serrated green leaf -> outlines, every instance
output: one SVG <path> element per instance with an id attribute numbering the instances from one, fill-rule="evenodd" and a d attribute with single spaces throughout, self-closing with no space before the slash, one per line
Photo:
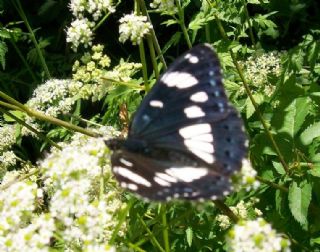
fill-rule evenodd
<path id="1" fill-rule="evenodd" d="M 289 187 L 289 195 L 288 193 L 289 207 L 291 212 L 296 221 L 301 224 L 302 228 L 307 231 L 308 221 L 307 217 L 308 215 L 308 210 L 311 199 L 312 186 L 311 185 L 307 180 L 304 180 L 299 183 L 295 181 L 292 182 Z"/>
<path id="2" fill-rule="evenodd" d="M 192 244 L 193 235 L 193 232 L 191 228 L 192 227 L 188 227 L 186 230 L 186 236 L 187 242 L 189 246 L 190 248 Z"/>
<path id="3" fill-rule="evenodd" d="M 310 99 L 307 97 L 301 97 L 292 101 L 283 111 L 284 115 L 280 115 L 283 116 L 283 120 L 282 127 L 277 131 L 280 132 L 287 133 L 291 138 L 295 138 L 294 137 L 300 129 L 304 121 L 310 110 L 309 111 L 310 103 Z"/>
<path id="4" fill-rule="evenodd" d="M 310 126 L 302 132 L 300 136 L 301 142 L 305 145 L 306 145 L 310 144 L 313 140 L 315 138 L 320 136 L 320 122 L 317 122 Z"/>

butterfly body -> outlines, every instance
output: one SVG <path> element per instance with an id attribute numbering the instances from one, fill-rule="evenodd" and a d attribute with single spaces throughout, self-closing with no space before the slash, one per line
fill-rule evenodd
<path id="1" fill-rule="evenodd" d="M 241 120 L 236 111 L 228 101 L 222 83 L 219 61 L 211 46 L 204 44 L 193 48 L 178 58 L 160 78 L 142 102 L 131 123 L 127 140 L 115 139 L 109 140 L 105 143 L 114 151 L 111 160 L 114 174 L 121 186 L 145 198 L 153 200 L 169 200 L 173 198 L 196 200 L 201 199 L 215 199 L 226 195 L 231 189 L 230 176 L 241 168 L 242 161 L 246 154 L 246 138 Z"/>

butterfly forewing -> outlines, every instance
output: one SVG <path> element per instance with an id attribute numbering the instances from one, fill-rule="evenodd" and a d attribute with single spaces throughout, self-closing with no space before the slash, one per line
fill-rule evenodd
<path id="1" fill-rule="evenodd" d="M 236 111 L 229 103 L 222 85 L 220 67 L 218 59 L 212 48 L 205 44 L 196 46 L 178 58 L 160 78 L 142 102 L 131 124 L 127 139 L 121 146 L 117 145 L 112 157 L 112 163 L 114 174 L 122 186 L 146 198 L 154 200 L 167 200 L 173 198 L 192 199 L 213 199 L 225 195 L 231 188 L 229 180 L 231 174 L 241 168 L 242 159 L 246 156 L 246 138 L 241 120 Z"/>

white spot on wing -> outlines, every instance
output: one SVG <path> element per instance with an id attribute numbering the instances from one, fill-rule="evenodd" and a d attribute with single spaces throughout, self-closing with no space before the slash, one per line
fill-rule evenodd
<path id="1" fill-rule="evenodd" d="M 213 135 L 209 133 L 210 134 L 205 134 L 199 135 L 192 137 L 192 140 L 198 141 L 209 142 L 213 142 Z"/>
<path id="2" fill-rule="evenodd" d="M 170 186 L 171 184 L 169 182 L 158 177 L 154 177 L 154 179 L 153 180 L 157 183 L 162 186 Z"/>
<path id="3" fill-rule="evenodd" d="M 204 112 L 200 107 L 196 106 L 191 106 L 186 108 L 185 107 L 184 112 L 188 118 L 195 118 L 205 116 L 205 113 Z"/>
<path id="4" fill-rule="evenodd" d="M 179 130 L 179 134 L 184 138 L 186 139 L 188 138 L 192 138 L 192 137 L 208 133 L 211 133 L 211 128 L 210 124 L 206 123 L 202 123 L 204 124 L 197 124 L 189 126 L 184 127 Z"/>
<path id="5" fill-rule="evenodd" d="M 192 139 L 188 139 L 184 141 L 184 144 L 191 149 L 195 149 L 201 151 L 203 151 L 209 153 L 214 153 L 214 148 L 212 144 L 207 142 L 197 141 L 196 141 Z"/>
<path id="6" fill-rule="evenodd" d="M 168 87 L 176 87 L 180 89 L 187 88 L 188 88 L 197 84 L 198 84 L 198 80 L 195 77 L 188 73 L 184 72 L 167 72 L 169 73 L 165 73 L 161 79 Z"/>
<path id="7" fill-rule="evenodd" d="M 114 172 L 125 178 L 135 182 L 135 183 L 143 185 L 147 187 L 151 187 L 151 183 L 147 180 L 141 176 L 137 174 L 126 168 L 117 166 L 119 167 L 114 167 Z"/>
<path id="8" fill-rule="evenodd" d="M 158 100 L 151 100 L 149 104 L 150 104 L 150 106 L 154 107 L 163 108 L 163 102 L 162 102 Z"/>
<path id="9" fill-rule="evenodd" d="M 174 182 L 178 182 L 176 178 L 173 177 L 168 175 L 168 174 L 156 172 L 155 175 L 160 178 L 169 182 L 176 183 Z"/>
<path id="10" fill-rule="evenodd" d="M 212 154 L 205 152 L 205 151 L 192 148 L 193 149 L 188 149 L 197 156 L 205 161 L 210 164 L 214 163 L 215 160 Z"/>
<path id="11" fill-rule="evenodd" d="M 129 167 L 132 167 L 133 165 L 133 163 L 132 163 L 127 160 L 123 158 L 119 158 L 121 159 L 119 161 L 123 164 Z"/>
<path id="12" fill-rule="evenodd" d="M 201 92 L 197 92 L 192 95 L 191 95 L 190 99 L 195 102 L 206 102 L 208 100 L 208 96 L 206 92 L 200 91 Z"/>
<path id="13" fill-rule="evenodd" d="M 189 62 L 194 64 L 199 62 L 199 58 L 196 56 L 192 55 L 189 53 L 185 55 L 185 58 L 189 60 Z"/>
<path id="14" fill-rule="evenodd" d="M 138 190 L 138 186 L 135 184 L 123 182 L 121 182 L 120 185 L 121 187 L 130 189 L 130 190 L 134 191 Z"/>
<path id="15" fill-rule="evenodd" d="M 176 178 L 181 181 L 187 182 L 191 182 L 194 180 L 199 179 L 202 177 L 207 175 L 208 174 L 208 170 L 207 168 L 187 167 L 172 167 L 170 168 L 165 170 L 165 172 L 171 176 Z"/>

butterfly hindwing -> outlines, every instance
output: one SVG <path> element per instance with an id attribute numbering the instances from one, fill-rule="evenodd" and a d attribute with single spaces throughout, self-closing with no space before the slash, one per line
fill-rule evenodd
<path id="1" fill-rule="evenodd" d="M 192 200 L 201 199 L 215 199 L 219 196 L 227 194 L 230 189 L 230 183 L 228 177 L 222 175 L 207 167 L 203 167 L 183 165 L 172 166 L 172 162 L 162 160 L 158 160 L 135 154 L 125 151 L 115 152 L 112 157 L 113 171 L 117 179 L 122 187 L 136 193 L 146 199 L 162 201 L 176 198 Z"/>
<path id="2" fill-rule="evenodd" d="M 191 199 L 214 199 L 222 196 L 231 190 L 230 175 L 241 168 L 242 161 L 246 154 L 246 139 L 241 119 L 233 106 L 229 103 L 222 84 L 219 61 L 213 49 L 209 45 L 205 44 L 196 46 L 178 58 L 160 78 L 143 100 L 134 117 L 130 127 L 127 139 L 117 146 L 112 156 L 112 163 L 114 174 L 122 186 L 146 198 L 156 200 L 166 200 L 174 198 Z"/>

